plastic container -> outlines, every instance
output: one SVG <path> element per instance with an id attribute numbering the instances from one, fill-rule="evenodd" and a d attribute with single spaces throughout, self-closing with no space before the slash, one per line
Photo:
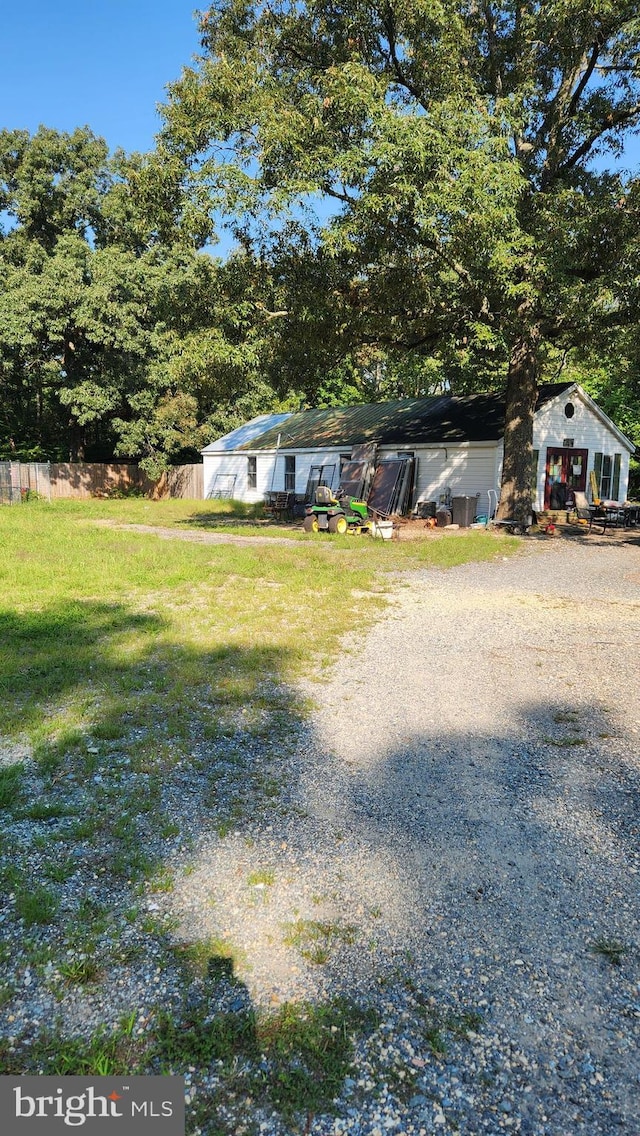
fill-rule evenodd
<path id="1" fill-rule="evenodd" d="M 393 522 L 383 520 L 372 523 L 371 528 L 372 534 L 376 537 L 386 540 L 391 540 L 393 533 Z"/>
<path id="2" fill-rule="evenodd" d="M 464 528 L 469 527 L 473 522 L 475 517 L 478 501 L 476 497 L 464 496 L 452 498 L 452 506 L 453 522 Z"/>
<path id="3" fill-rule="evenodd" d="M 436 514 L 437 527 L 445 527 L 452 523 L 452 515 L 450 510 L 446 508 L 439 508 Z"/>

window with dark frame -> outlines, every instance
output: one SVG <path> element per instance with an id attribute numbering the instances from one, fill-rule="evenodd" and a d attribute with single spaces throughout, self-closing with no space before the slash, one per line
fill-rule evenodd
<path id="1" fill-rule="evenodd" d="M 594 469 L 599 490 L 600 500 L 617 500 L 619 496 L 621 464 L 621 454 L 617 452 L 613 455 L 596 452 L 594 456 Z"/>
<path id="2" fill-rule="evenodd" d="M 284 486 L 285 491 L 288 492 L 295 493 L 296 473 L 296 460 L 295 455 L 285 455 L 285 463 Z"/>
<path id="3" fill-rule="evenodd" d="M 257 456 L 248 456 L 247 487 L 254 490 L 257 489 Z"/>

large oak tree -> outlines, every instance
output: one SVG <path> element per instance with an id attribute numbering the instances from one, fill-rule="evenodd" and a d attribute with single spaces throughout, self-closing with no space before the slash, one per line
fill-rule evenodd
<path id="1" fill-rule="evenodd" d="M 272 0 L 268 3 L 218 0 L 201 17 L 203 54 L 171 89 L 164 140 L 173 157 L 183 163 L 185 182 L 209 193 L 211 212 L 224 211 L 247 249 L 277 267 L 283 233 L 289 242 L 306 209 L 324 199 L 308 256 L 327 266 L 328 295 L 318 295 L 318 309 L 340 309 L 345 340 L 416 352 L 470 344 L 494 359 L 506 391 L 507 421 L 500 515 L 522 518 L 530 511 L 531 437 L 538 380 L 551 357 L 605 333 L 634 314 L 621 296 L 637 269 L 637 185 L 617 168 L 624 137 L 640 122 L 639 21 L 637 4 L 618 0 Z"/>

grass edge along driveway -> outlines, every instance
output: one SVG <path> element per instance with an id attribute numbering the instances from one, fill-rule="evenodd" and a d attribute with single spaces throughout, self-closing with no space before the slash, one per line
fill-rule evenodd
<path id="1" fill-rule="evenodd" d="M 319 1006 L 282 1006 L 267 1016 L 246 1005 L 232 1013 L 210 1010 L 225 983 L 238 992 L 231 949 L 227 943 L 175 944 L 170 927 L 149 915 L 149 896 L 173 887 L 166 860 L 179 849 L 184 857 L 202 824 L 224 840 L 245 814 L 279 816 L 279 760 L 286 746 L 294 746 L 303 709 L 293 687 L 296 675 L 321 671 L 338 651 L 344 633 L 363 628 L 379 610 L 391 585 L 387 573 L 505 555 L 519 543 L 479 532 L 403 545 L 350 537 L 302 540 L 293 545 L 219 546 L 164 540 L 116 528 L 129 522 L 176 527 L 176 533 L 203 528 L 281 534 L 282 530 L 223 503 L 126 501 L 31 503 L 1 510 L 0 697 L 0 895 L 4 917 L 0 945 L 0 1071 L 78 1073 L 196 1070 L 201 1103 L 189 1110 L 188 1131 L 227 1132 L 231 1110 L 271 1108 L 293 1126 L 301 1114 L 329 1109 L 346 1074 L 355 1037 L 377 1025 L 367 1009 L 338 1001 Z M 149 967 L 162 974 L 164 997 L 132 1011 L 127 1001 L 104 1016 L 108 989 L 133 986 L 135 976 Z M 183 783 L 199 785 L 197 816 L 176 807 Z"/>

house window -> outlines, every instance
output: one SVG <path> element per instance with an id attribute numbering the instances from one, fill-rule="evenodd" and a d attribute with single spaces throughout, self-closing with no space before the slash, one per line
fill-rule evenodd
<path id="1" fill-rule="evenodd" d="M 257 456 L 248 456 L 247 488 L 253 490 L 257 489 Z"/>
<path id="2" fill-rule="evenodd" d="M 565 416 L 569 419 L 573 417 L 575 413 L 575 408 L 572 402 L 568 402 L 564 408 L 564 412 Z"/>
<path id="3" fill-rule="evenodd" d="M 611 455 L 600 453 L 594 453 L 594 469 L 596 482 L 598 486 L 600 500 L 618 500 L 620 485 L 621 453 Z"/>
<path id="4" fill-rule="evenodd" d="M 285 491 L 295 493 L 296 471 L 296 462 L 295 455 L 285 455 L 285 463 L 284 486 Z"/>

